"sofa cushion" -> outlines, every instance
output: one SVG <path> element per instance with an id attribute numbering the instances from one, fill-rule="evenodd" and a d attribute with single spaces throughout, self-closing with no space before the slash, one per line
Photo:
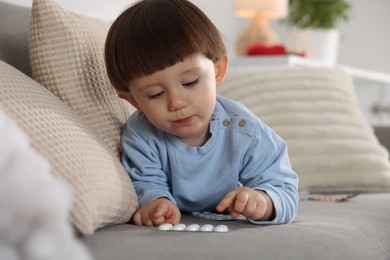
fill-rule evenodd
<path id="1" fill-rule="evenodd" d="M 70 218 L 77 230 L 82 234 L 92 234 L 97 228 L 116 223 L 123 223 L 129 221 L 138 204 L 136 195 L 129 177 L 118 159 L 96 133 L 67 106 L 57 97 L 45 88 L 4 62 L 0 61 L 0 105 L 17 123 L 29 137 L 32 146 L 49 161 L 52 166 L 52 174 L 70 184 L 73 192 L 74 202 Z"/>
<path id="2" fill-rule="evenodd" d="M 303 191 L 322 192 L 373 192 L 390 191 L 390 164 L 387 150 L 379 144 L 372 128 L 364 118 L 359 108 L 350 76 L 338 69 L 298 67 L 244 67 L 230 69 L 224 84 L 219 90 L 219 94 L 238 100 L 246 105 L 266 123 L 274 129 L 287 142 L 292 165 L 300 179 L 299 189 Z"/>
<path id="3" fill-rule="evenodd" d="M 107 143 L 111 150 L 118 154 L 117 150 L 119 144 L 121 128 L 135 109 L 128 103 L 118 98 L 115 90 L 110 84 L 106 74 L 103 54 L 106 34 L 109 28 L 109 24 L 101 21 L 67 12 L 51 0 L 33 0 L 30 34 L 30 55 L 33 78 L 47 88 L 76 111 L 85 122 L 98 133 L 103 140 Z"/>

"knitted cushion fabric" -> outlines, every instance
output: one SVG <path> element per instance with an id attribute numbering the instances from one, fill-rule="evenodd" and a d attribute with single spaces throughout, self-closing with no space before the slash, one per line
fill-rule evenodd
<path id="1" fill-rule="evenodd" d="M 15 121 L 29 137 L 32 147 L 47 159 L 52 166 L 52 174 L 68 183 L 72 189 L 73 197 L 73 207 L 70 214 L 71 221 L 80 234 L 92 234 L 97 228 L 116 223 L 123 223 L 129 221 L 136 209 L 138 202 L 131 182 L 127 173 L 122 166 L 120 162 L 98 135 L 74 112 L 52 93 L 36 82 L 10 66 L 0 61 L 0 105 Z"/>
<path id="2" fill-rule="evenodd" d="M 287 142 L 292 166 L 299 176 L 300 180 L 299 189 L 303 191 L 320 192 L 373 192 L 390 191 L 390 164 L 387 150 L 380 145 L 371 127 L 364 118 L 359 108 L 350 76 L 338 69 L 297 67 L 245 67 L 230 69 L 224 84 L 219 90 L 220 94 L 242 102 L 271 127 Z"/>
<path id="3" fill-rule="evenodd" d="M 119 155 L 118 148 L 121 128 L 134 109 L 130 104 L 118 98 L 116 92 L 109 82 L 104 63 L 104 42 L 110 25 L 98 20 L 77 15 L 66 11 L 51 0 L 34 0 L 30 25 L 30 56 L 33 78 L 56 95 L 74 110 L 92 128 L 102 137 L 112 151 Z"/>

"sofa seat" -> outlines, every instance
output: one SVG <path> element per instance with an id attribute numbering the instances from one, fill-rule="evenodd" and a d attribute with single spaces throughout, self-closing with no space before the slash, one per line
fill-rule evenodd
<path id="1" fill-rule="evenodd" d="M 107 227 L 99 230 L 92 236 L 82 237 L 82 241 L 90 250 L 96 260 L 114 259 L 118 260 L 133 259 L 157 259 L 161 260 L 182 259 L 190 260 L 195 259 L 263 259 L 342 259 L 347 260 L 390 259 L 390 211 L 390 193 L 377 193 L 375 194 L 361 194 L 344 202 L 334 202 L 300 201 L 298 214 L 293 224 L 274 226 L 257 226 L 249 223 L 245 220 L 231 221 L 223 221 L 231 230 L 227 233 L 181 232 L 169 231 L 160 231 L 155 227 L 142 227 L 131 224 L 124 224 Z M 196 223 L 201 225 L 209 223 L 215 225 L 221 224 L 221 221 L 211 221 L 185 215 L 181 221 L 186 224 Z"/>

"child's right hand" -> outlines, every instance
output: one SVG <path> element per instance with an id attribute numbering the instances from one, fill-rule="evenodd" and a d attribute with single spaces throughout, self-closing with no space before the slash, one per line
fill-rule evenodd
<path id="1" fill-rule="evenodd" d="M 153 226 L 157 226 L 165 223 L 169 223 L 173 225 L 180 223 L 181 214 L 177 206 L 172 203 L 169 199 L 165 198 L 159 198 L 149 202 L 145 204 L 136 212 L 134 216 L 133 221 L 136 225 Z"/>

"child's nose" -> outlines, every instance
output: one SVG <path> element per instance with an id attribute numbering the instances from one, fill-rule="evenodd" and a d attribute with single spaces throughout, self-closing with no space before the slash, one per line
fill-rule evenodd
<path id="1" fill-rule="evenodd" d="M 170 97 L 169 98 L 169 102 L 168 106 L 170 111 L 176 111 L 181 109 L 185 107 L 187 102 L 185 101 L 185 97 L 180 93 L 171 93 Z"/>

